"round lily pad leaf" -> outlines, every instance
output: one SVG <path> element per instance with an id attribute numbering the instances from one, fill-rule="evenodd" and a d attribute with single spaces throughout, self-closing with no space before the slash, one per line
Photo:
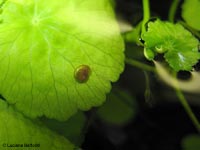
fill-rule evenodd
<path id="1" fill-rule="evenodd" d="M 111 6 L 109 0 L 71 0 L 49 1 L 45 0 L 41 1 L 37 0 L 8 0 L 2 7 L 3 11 L 2 16 L 3 22 L 0 26 L 0 93 L 9 103 L 15 105 L 18 111 L 22 112 L 29 117 L 36 117 L 45 115 L 46 117 L 61 120 L 66 120 L 79 109 L 83 110 L 87 110 L 94 106 L 100 106 L 105 99 L 105 95 L 111 90 L 111 83 L 117 80 L 124 67 L 124 53 L 123 55 L 124 46 L 117 23 Z"/>

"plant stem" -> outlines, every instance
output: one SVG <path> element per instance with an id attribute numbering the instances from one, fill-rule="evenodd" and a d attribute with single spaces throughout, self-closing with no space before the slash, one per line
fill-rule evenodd
<path id="1" fill-rule="evenodd" d="M 179 100 L 184 108 L 186 112 L 190 118 L 194 125 L 198 131 L 199 133 L 200 131 L 200 124 L 198 120 L 192 110 L 183 94 L 179 88 L 176 88 L 176 93 L 179 99 Z"/>
<path id="2" fill-rule="evenodd" d="M 145 88 L 146 86 L 144 95 L 146 103 L 150 104 L 151 93 L 150 86 L 150 80 L 148 75 L 146 71 L 143 71 L 144 73 L 146 83 L 145 86 Z"/>
<path id="3" fill-rule="evenodd" d="M 142 34 L 146 32 L 146 29 L 145 24 L 149 21 L 150 17 L 150 9 L 149 0 L 143 0 L 143 15 L 142 30 Z"/>
<path id="4" fill-rule="evenodd" d="M 173 23 L 174 21 L 175 16 L 176 14 L 177 8 L 179 4 L 180 0 L 173 0 L 173 1 L 170 8 L 168 17 L 169 21 Z"/>
<path id="5" fill-rule="evenodd" d="M 156 72 L 155 68 L 146 64 L 139 62 L 139 61 L 128 58 L 126 58 L 125 62 L 130 65 L 141 69 L 144 70 L 152 72 Z"/>

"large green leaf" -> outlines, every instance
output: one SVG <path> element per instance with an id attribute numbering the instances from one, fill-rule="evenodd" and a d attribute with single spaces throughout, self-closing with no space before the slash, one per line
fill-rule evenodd
<path id="1" fill-rule="evenodd" d="M 0 149 L 3 150 L 7 150 L 14 149 L 12 150 L 23 149 L 27 149 L 34 150 L 32 149 L 47 150 L 72 150 L 76 147 L 72 144 L 66 139 L 49 130 L 45 127 L 38 124 L 35 124 L 26 118 L 21 114 L 16 112 L 11 106 L 7 105 L 5 101 L 0 100 L 0 121 L 1 119 L 0 126 Z"/>
<path id="2" fill-rule="evenodd" d="M 199 42 L 190 32 L 185 29 L 179 24 L 173 24 L 169 22 L 166 22 L 158 20 L 157 21 L 148 23 L 148 31 L 142 35 L 142 37 L 145 42 L 145 56 L 150 60 L 154 59 L 154 56 L 158 54 L 164 54 L 164 58 L 175 71 L 183 70 L 187 70 L 188 71 L 192 69 L 193 65 L 195 65 L 200 57 L 200 53 L 198 51 L 198 46 Z"/>
<path id="3" fill-rule="evenodd" d="M 50 118 L 54 118 L 60 120 L 65 120 L 79 109 L 83 110 L 87 110 L 94 106 L 100 105 L 105 99 L 105 94 L 109 92 L 111 87 L 110 82 L 117 80 L 124 67 L 123 41 L 120 35 L 119 29 L 114 17 L 112 9 L 108 0 L 62 0 L 58 1 L 50 0 L 8 0 L 3 6 L 3 15 L 2 13 L 3 22 L 0 26 L 0 92 L 3 96 L 10 104 L 14 104 L 19 111 L 30 117 L 35 117 L 44 115 Z"/>
<path id="4" fill-rule="evenodd" d="M 200 1 L 198 0 L 185 0 L 182 6 L 182 16 L 183 18 L 187 23 L 189 25 L 195 29 L 200 30 L 200 18 L 199 14 L 200 6 Z"/>

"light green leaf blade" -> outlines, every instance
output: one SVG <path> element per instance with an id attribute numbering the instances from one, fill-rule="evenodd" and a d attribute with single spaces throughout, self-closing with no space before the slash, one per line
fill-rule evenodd
<path id="1" fill-rule="evenodd" d="M 176 71 L 183 70 L 187 70 L 187 71 L 191 70 L 193 65 L 195 65 L 200 57 L 200 53 L 198 51 L 198 46 L 199 42 L 190 32 L 185 29 L 179 24 L 173 24 L 169 22 L 165 22 L 158 20 L 154 22 L 150 22 L 148 25 L 148 30 L 144 35 L 143 33 L 142 37 L 145 42 L 145 49 L 148 49 L 149 53 L 158 54 L 164 54 L 165 60 L 168 62 L 172 69 Z M 152 60 L 153 58 L 148 55 L 146 56 L 149 60 L 149 56 Z"/>
<path id="2" fill-rule="evenodd" d="M 200 30 L 200 18 L 199 14 L 200 6 L 200 1 L 198 0 L 185 0 L 182 6 L 182 16 L 183 18 L 187 23 L 189 25 L 195 29 L 198 30 Z"/>
<path id="3" fill-rule="evenodd" d="M 98 115 L 104 122 L 117 125 L 124 125 L 128 123 L 133 118 L 134 118 L 137 112 L 137 104 L 135 98 L 133 97 L 127 92 L 120 89 L 115 88 L 115 90 L 112 90 L 107 97 L 107 99 L 105 103 L 98 109 L 97 113 Z"/>
<path id="4" fill-rule="evenodd" d="M 10 106 L 4 101 L 0 100 L 0 121 L 1 119 L 0 126 L 0 149 L 2 150 L 17 149 L 16 144 L 18 144 L 23 145 L 19 147 L 22 149 L 34 149 L 34 148 L 42 150 L 74 150 L 75 146 L 66 139 L 64 137 L 60 136 L 53 132 L 49 130 L 45 127 L 39 124 L 35 124 L 31 121 L 26 118 L 21 114 L 17 112 Z M 28 147 L 23 144 L 32 144 L 36 147 Z M 14 145 L 14 147 L 10 146 Z"/>
<path id="5" fill-rule="evenodd" d="M 200 136 L 198 135 L 192 134 L 194 135 L 190 135 L 186 137 L 182 140 L 182 144 L 183 150 L 196 150 L 200 149 Z"/>
<path id="6" fill-rule="evenodd" d="M 2 16 L 3 22 L 0 26 L 0 92 L 3 96 L 10 104 L 14 104 L 19 111 L 30 117 L 36 117 L 44 115 L 50 118 L 54 118 L 60 120 L 65 120 L 78 110 L 76 109 L 87 110 L 94 106 L 100 106 L 105 99 L 105 94 L 109 92 L 111 87 L 110 83 L 117 80 L 124 67 L 124 53 L 123 55 L 124 45 L 116 21 L 115 21 L 112 9 L 108 0 L 60 0 L 59 2 L 51 0 L 46 0 L 42 1 L 36 0 L 10 0 L 5 3 Z M 75 75 L 76 71 L 81 65 L 88 66 L 90 73 L 86 72 L 83 66 L 79 71 L 79 75 Z M 86 77 L 90 79 L 86 81 Z M 82 79 L 82 83 L 78 82 Z"/>

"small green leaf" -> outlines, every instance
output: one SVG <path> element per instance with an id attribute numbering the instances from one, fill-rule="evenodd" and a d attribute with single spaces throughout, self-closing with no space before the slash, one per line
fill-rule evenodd
<path id="1" fill-rule="evenodd" d="M 171 51 L 168 51 L 164 56 L 166 60 L 175 71 L 183 70 L 187 70 L 188 71 L 192 70 L 193 65 L 195 65 L 198 61 L 200 55 L 199 54 L 196 50 L 192 51 L 188 51 L 188 49 L 182 49 L 182 51 L 177 50 L 179 49 L 175 49 Z"/>
<path id="2" fill-rule="evenodd" d="M 54 118 L 60 120 L 66 120 L 79 109 L 83 110 L 87 110 L 94 106 L 98 106 L 102 104 L 106 98 L 106 94 L 111 90 L 111 83 L 117 80 L 124 67 L 124 44 L 109 1 L 107 0 L 61 0 L 57 1 L 53 0 L 10 0 L 5 3 L 2 17 L 4 21 L 0 26 L 0 86 L 0 92 L 5 99 L 11 104 L 15 104 L 16 108 L 27 116 L 35 118 L 44 115 L 49 118 Z M 86 66 L 90 69 L 86 69 L 82 67 Z"/>
<path id="3" fill-rule="evenodd" d="M 199 15 L 200 5 L 200 1 L 198 0 L 185 0 L 182 6 L 182 15 L 183 19 L 187 22 L 186 23 L 192 27 L 197 30 L 200 30 L 200 19 Z"/>
<path id="4" fill-rule="evenodd" d="M 118 125 L 123 125 L 129 122 L 135 115 L 137 111 L 137 107 L 135 99 L 128 93 L 120 89 L 114 89 L 116 90 L 112 90 L 110 94 L 107 97 L 107 99 L 105 103 L 99 108 L 97 113 L 102 120 L 108 123 L 110 123 Z"/>
<path id="5" fill-rule="evenodd" d="M 24 117 L 22 114 L 18 113 L 10 106 L 4 101 L 0 100 L 0 148 L 1 150 L 18 149 L 26 149 L 53 150 L 72 150 L 76 147 L 68 141 L 68 140 L 61 136 L 51 131 L 45 127 L 40 124 L 35 124 L 31 121 Z M 16 144 L 20 145 L 19 148 L 15 146 L 16 147 L 11 147 L 12 145 L 16 145 Z M 24 144 L 33 144 L 34 146 L 28 145 L 31 147 L 26 147 L 29 146 Z"/>
<path id="6" fill-rule="evenodd" d="M 190 135 L 186 137 L 182 140 L 182 144 L 183 150 L 199 150 L 200 148 L 200 136 L 198 135 Z"/>
<path id="7" fill-rule="evenodd" d="M 199 42 L 190 32 L 185 29 L 179 24 L 174 24 L 158 20 L 154 22 L 150 22 L 148 25 L 148 30 L 144 35 L 143 33 L 142 37 L 145 42 L 145 51 L 146 55 L 145 56 L 146 58 L 151 60 L 154 56 L 149 54 L 158 54 L 156 53 L 164 54 L 164 58 L 175 71 L 183 70 L 187 70 L 187 71 L 191 70 L 193 65 L 195 65 L 200 57 L 200 53 L 198 51 L 198 46 Z"/>

